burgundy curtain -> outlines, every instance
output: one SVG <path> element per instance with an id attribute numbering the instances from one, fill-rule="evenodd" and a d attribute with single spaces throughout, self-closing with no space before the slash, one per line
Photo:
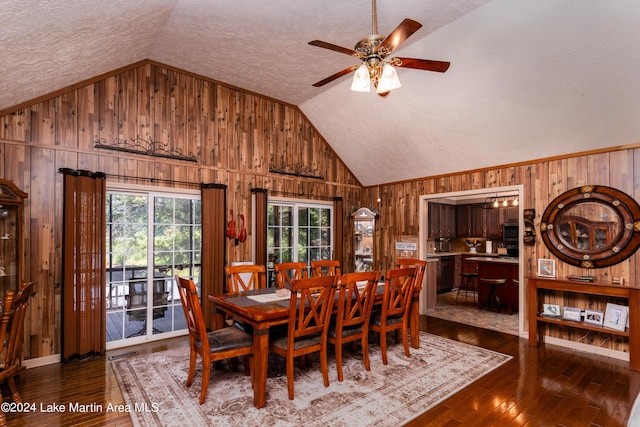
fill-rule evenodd
<path id="1" fill-rule="evenodd" d="M 253 197 L 253 203 L 255 215 L 255 226 L 254 230 L 255 254 L 254 263 L 260 265 L 267 265 L 267 208 L 268 198 L 266 189 L 252 189 Z"/>
<path id="2" fill-rule="evenodd" d="M 203 313 L 207 327 L 211 329 L 217 329 L 222 327 L 223 320 L 222 316 L 214 316 L 212 303 L 208 300 L 208 295 L 224 293 L 226 255 L 225 227 L 226 201 L 226 192 L 227 186 L 222 184 L 201 184 L 202 221 L 202 252 L 201 281 L 201 301 L 203 308 Z"/>
<path id="3" fill-rule="evenodd" d="M 343 272 L 346 272 L 343 260 L 344 232 L 344 205 L 342 197 L 335 197 L 333 201 L 334 225 L 334 256 L 333 258 L 339 261 Z"/>
<path id="4" fill-rule="evenodd" d="M 90 356 L 103 354 L 106 350 L 106 310 L 105 287 L 106 282 L 105 263 L 106 180 L 105 173 L 66 169 L 59 169 L 64 175 L 63 227 L 63 261 L 62 318 L 63 327 L 62 340 L 62 360 L 67 361 L 74 358 L 85 358 Z"/>

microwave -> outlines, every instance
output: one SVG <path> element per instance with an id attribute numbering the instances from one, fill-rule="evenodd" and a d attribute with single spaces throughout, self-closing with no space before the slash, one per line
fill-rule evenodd
<path id="1" fill-rule="evenodd" d="M 502 227 L 502 240 L 505 242 L 519 242 L 519 225 L 516 223 L 505 223 Z"/>

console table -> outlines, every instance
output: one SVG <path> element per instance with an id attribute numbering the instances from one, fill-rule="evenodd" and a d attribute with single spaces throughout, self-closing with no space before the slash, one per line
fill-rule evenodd
<path id="1" fill-rule="evenodd" d="M 640 290 L 634 287 L 615 285 L 608 283 L 591 282 L 585 283 L 564 279 L 528 277 L 528 308 L 529 330 L 529 345 L 536 347 L 544 340 L 545 324 L 553 324 L 615 335 L 629 337 L 629 348 L 630 370 L 640 370 Z M 628 300 L 629 310 L 629 330 L 619 331 L 582 322 L 574 322 L 558 318 L 541 316 L 542 308 L 542 303 L 539 299 L 539 290 L 548 290 L 608 297 L 624 298 Z"/>

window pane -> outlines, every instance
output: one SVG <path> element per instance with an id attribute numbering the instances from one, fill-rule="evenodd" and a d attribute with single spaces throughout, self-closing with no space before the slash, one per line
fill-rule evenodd
<path id="1" fill-rule="evenodd" d="M 157 224 L 172 224 L 174 221 L 174 200 L 169 198 L 157 197 L 154 200 L 154 222 Z"/>
<path id="2" fill-rule="evenodd" d="M 300 227 L 308 225 L 308 209 L 299 209 L 298 220 L 298 224 Z"/>

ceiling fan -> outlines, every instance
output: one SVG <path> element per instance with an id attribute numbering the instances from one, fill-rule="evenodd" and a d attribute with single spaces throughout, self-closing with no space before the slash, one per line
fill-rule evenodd
<path id="1" fill-rule="evenodd" d="M 404 19 L 387 37 L 377 34 L 377 23 L 376 0 L 372 0 L 372 34 L 358 42 L 353 50 L 316 39 L 307 44 L 335 51 L 356 57 L 362 61 L 361 65 L 350 66 L 312 85 L 316 87 L 320 87 L 336 79 L 355 71 L 354 79 L 350 90 L 365 92 L 370 92 L 370 82 L 374 85 L 377 94 L 383 97 L 388 96 L 391 90 L 401 86 L 394 67 L 412 68 L 422 70 L 440 72 L 445 72 L 451 66 L 449 62 L 399 57 L 387 58 L 398 46 L 419 29 L 423 25 L 411 19 Z"/>

